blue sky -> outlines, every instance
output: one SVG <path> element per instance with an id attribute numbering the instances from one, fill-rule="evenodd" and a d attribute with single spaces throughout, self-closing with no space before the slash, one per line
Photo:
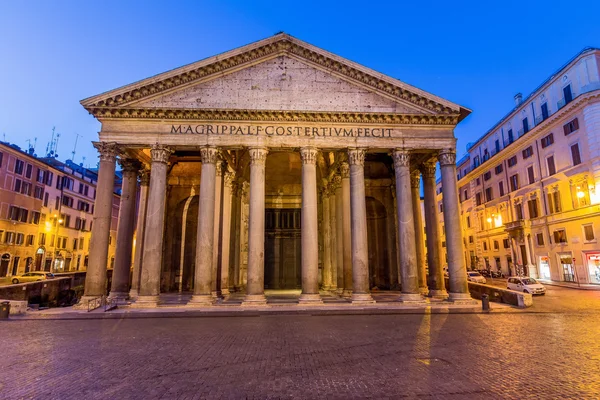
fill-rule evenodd
<path id="1" fill-rule="evenodd" d="M 300 39 L 469 108 L 474 111 L 456 130 L 459 156 L 463 154 L 466 144 L 477 139 L 513 107 L 515 93 L 521 92 L 526 95 L 570 58 L 586 46 L 600 47 L 600 1 L 582 0 L 576 2 L 530 1 L 469 2 L 405 1 L 378 2 L 248 1 L 27 1 L 0 2 L 0 140 L 6 140 L 27 148 L 27 140 L 37 138 L 36 153 L 44 154 L 54 125 L 61 136 L 58 147 L 59 159 L 71 158 L 76 134 L 80 135 L 74 160 L 95 167 L 97 155 L 90 142 L 96 138 L 101 125 L 78 104 L 82 99 L 284 31 Z"/>

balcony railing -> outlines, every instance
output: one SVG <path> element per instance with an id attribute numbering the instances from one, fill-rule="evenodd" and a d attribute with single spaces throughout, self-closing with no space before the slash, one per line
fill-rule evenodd
<path id="1" fill-rule="evenodd" d="M 540 124 L 540 123 L 544 121 L 543 115 L 540 115 L 535 118 L 535 124 L 536 126 Z"/>
<path id="2" fill-rule="evenodd" d="M 508 231 L 523 229 L 530 226 L 530 224 L 528 220 L 521 219 L 521 220 L 514 221 L 505 223 L 505 230 Z"/>

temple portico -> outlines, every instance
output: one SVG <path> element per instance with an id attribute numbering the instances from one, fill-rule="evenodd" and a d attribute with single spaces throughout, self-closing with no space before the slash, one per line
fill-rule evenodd
<path id="1" fill-rule="evenodd" d="M 321 291 L 329 291 L 357 305 L 374 303 L 371 290 L 400 289 L 399 302 L 424 303 L 427 295 L 437 300 L 469 301 L 462 247 L 458 201 L 456 184 L 454 127 L 470 111 L 281 33 L 263 41 L 82 101 L 85 108 L 103 123 L 96 146 L 101 160 L 89 266 L 83 301 L 105 294 L 106 253 L 111 209 L 100 196 L 107 191 L 110 195 L 117 158 L 123 167 L 124 182 L 121 209 L 130 210 L 119 217 L 117 252 L 110 296 L 135 298 L 134 307 L 156 307 L 161 293 L 192 293 L 188 307 L 207 307 L 237 291 L 245 293 L 242 307 L 264 306 L 267 302 L 265 290 L 300 289 L 299 305 L 322 305 Z M 439 162 L 444 188 L 444 213 L 450 282 L 446 292 L 435 198 L 435 162 Z M 421 189 L 425 196 L 426 255 L 420 203 Z M 138 174 L 141 183 L 139 196 L 135 193 Z M 138 196 L 137 217 L 131 201 Z M 129 268 L 133 266 L 133 281 L 129 283 Z M 132 254 L 133 235 L 136 231 L 136 244 Z"/>

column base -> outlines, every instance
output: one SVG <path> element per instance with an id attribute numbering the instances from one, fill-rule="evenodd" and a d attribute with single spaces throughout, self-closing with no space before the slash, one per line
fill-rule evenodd
<path id="1" fill-rule="evenodd" d="M 216 300 L 217 298 L 218 300 L 221 296 L 221 291 L 211 291 L 211 297 Z"/>
<path id="2" fill-rule="evenodd" d="M 215 300 L 212 296 L 213 295 L 204 294 L 200 294 L 202 295 L 193 295 L 186 305 L 186 307 L 209 307 L 213 305 Z"/>
<path id="3" fill-rule="evenodd" d="M 419 288 L 419 292 L 424 296 L 427 296 L 429 294 L 429 290 L 427 286 L 424 286 Z"/>
<path id="4" fill-rule="evenodd" d="M 321 290 L 325 291 L 329 291 L 331 290 L 331 286 L 329 285 L 323 285 L 321 288 Z"/>
<path id="5" fill-rule="evenodd" d="M 456 304 L 464 304 L 469 305 L 474 304 L 478 304 L 478 301 L 472 298 L 470 294 L 471 293 L 449 293 L 449 296 L 448 301 L 453 303 Z"/>
<path id="6" fill-rule="evenodd" d="M 400 298 L 399 296 L 399 301 L 405 303 L 423 303 L 426 301 L 425 300 L 420 293 L 401 293 Z"/>
<path id="7" fill-rule="evenodd" d="M 112 292 L 112 290 L 109 294 L 108 298 L 111 299 L 126 300 L 129 298 L 129 294 L 126 292 Z"/>
<path id="8" fill-rule="evenodd" d="M 321 305 L 324 303 L 323 302 L 319 294 L 301 294 L 301 295 L 298 301 L 298 305 Z"/>
<path id="9" fill-rule="evenodd" d="M 337 285 L 332 285 L 329 289 L 330 292 L 335 293 L 337 290 Z"/>
<path id="10" fill-rule="evenodd" d="M 267 304 L 267 300 L 264 294 L 251 295 L 247 294 L 241 304 L 242 307 L 266 306 Z"/>
<path id="11" fill-rule="evenodd" d="M 223 298 L 228 297 L 229 297 L 231 293 L 230 292 L 229 288 L 226 288 L 221 290 L 221 295 Z"/>
<path id="12" fill-rule="evenodd" d="M 139 294 L 138 290 L 132 289 L 131 289 L 129 293 L 129 299 L 134 300 L 139 296 Z"/>
<path id="13" fill-rule="evenodd" d="M 433 299 L 441 300 L 445 300 L 448 299 L 448 292 L 445 290 L 441 290 L 431 289 L 427 295 Z"/>
<path id="14" fill-rule="evenodd" d="M 375 301 L 369 293 L 352 293 L 351 298 L 351 303 L 354 305 L 360 305 L 375 304 Z"/>
<path id="15" fill-rule="evenodd" d="M 341 295 L 342 297 L 347 298 L 351 298 L 353 293 L 352 289 L 344 289 Z"/>
<path id="16" fill-rule="evenodd" d="M 339 296 L 341 297 L 343 294 L 343 288 L 337 288 L 334 293 Z"/>
<path id="17" fill-rule="evenodd" d="M 159 300 L 159 296 L 157 295 L 140 295 L 131 305 L 132 308 L 154 308 L 158 307 Z"/>
<path id="18" fill-rule="evenodd" d="M 82 310 L 88 310 L 88 302 L 95 299 L 96 299 L 102 296 L 84 296 L 86 295 L 82 296 L 78 303 L 73 306 L 73 309 Z"/>

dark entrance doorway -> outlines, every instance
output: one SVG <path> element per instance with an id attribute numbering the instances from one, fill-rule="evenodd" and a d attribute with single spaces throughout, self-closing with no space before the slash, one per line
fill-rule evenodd
<path id="1" fill-rule="evenodd" d="M 300 209 L 265 209 L 265 277 L 264 277 L 265 289 L 294 289 L 301 288 L 301 234 L 300 227 L 301 213 Z"/>
<path id="2" fill-rule="evenodd" d="M 0 277 L 5 277 L 8 275 L 8 271 L 10 259 L 10 255 L 8 253 L 4 253 L 6 254 L 3 254 L 0 260 Z"/>

